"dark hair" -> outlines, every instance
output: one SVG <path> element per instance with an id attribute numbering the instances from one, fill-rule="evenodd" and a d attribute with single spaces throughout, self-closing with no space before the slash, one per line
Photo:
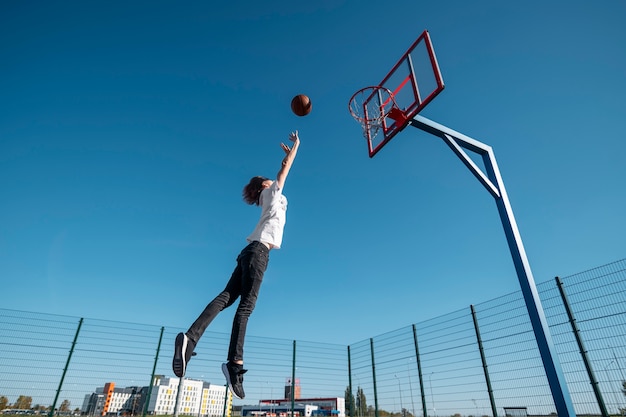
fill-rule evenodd
<path id="1" fill-rule="evenodd" d="M 244 200 L 247 204 L 253 205 L 259 205 L 259 200 L 261 192 L 263 189 L 262 183 L 269 179 L 261 176 L 256 176 L 251 178 L 249 182 L 243 189 L 242 195 Z"/>

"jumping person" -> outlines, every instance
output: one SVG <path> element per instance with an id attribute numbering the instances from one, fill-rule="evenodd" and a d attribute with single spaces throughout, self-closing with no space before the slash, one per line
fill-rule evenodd
<path id="1" fill-rule="evenodd" d="M 247 238 L 248 244 L 237 257 L 237 264 L 224 290 L 213 299 L 187 331 L 177 334 L 172 365 L 175 376 L 184 377 L 189 360 L 194 354 L 195 347 L 207 327 L 219 313 L 240 298 L 233 322 L 227 360 L 221 367 L 226 378 L 229 389 L 234 396 L 240 399 L 244 399 L 243 375 L 247 370 L 243 369 L 243 347 L 248 319 L 255 306 L 262 280 L 268 264 L 270 250 L 280 248 L 286 219 L 287 199 L 282 193 L 284 185 L 298 150 L 300 143 L 298 131 L 289 134 L 289 140 L 293 143 L 291 147 L 283 143 L 279 144 L 286 154 L 275 180 L 259 176 L 253 177 L 243 190 L 243 199 L 247 204 L 261 206 L 261 217 L 254 230 Z"/>

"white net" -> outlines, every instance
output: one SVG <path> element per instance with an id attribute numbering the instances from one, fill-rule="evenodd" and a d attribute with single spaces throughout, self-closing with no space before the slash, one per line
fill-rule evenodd
<path id="1" fill-rule="evenodd" d="M 384 129 L 386 121 L 390 111 L 395 107 L 397 108 L 393 93 L 389 89 L 379 86 L 370 86 L 357 91 L 350 100 L 349 105 L 350 112 L 354 119 L 362 125 L 364 137 L 370 141 L 376 137 L 380 130 Z"/>

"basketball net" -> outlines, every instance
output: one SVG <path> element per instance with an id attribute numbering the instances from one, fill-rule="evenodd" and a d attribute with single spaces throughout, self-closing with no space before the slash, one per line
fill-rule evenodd
<path id="1" fill-rule="evenodd" d="M 396 109 L 394 113 L 400 111 L 395 101 L 394 95 L 389 89 L 379 86 L 372 86 L 363 88 L 355 93 L 349 101 L 349 110 L 354 119 L 362 125 L 363 130 L 363 134 L 366 140 L 371 141 L 385 126 L 385 120 L 395 108 Z"/>

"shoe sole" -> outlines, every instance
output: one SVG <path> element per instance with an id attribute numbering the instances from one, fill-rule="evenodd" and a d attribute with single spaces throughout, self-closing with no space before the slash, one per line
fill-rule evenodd
<path id="1" fill-rule="evenodd" d="M 228 388 L 232 395 L 238 399 L 243 399 L 243 397 L 241 397 L 234 392 L 232 388 L 233 384 L 230 377 L 230 373 L 228 369 L 227 363 L 223 363 L 222 366 L 222 370 L 227 382 Z"/>
<path id="2" fill-rule="evenodd" d="M 175 348 L 174 357 L 172 362 L 172 366 L 174 373 L 177 377 L 181 378 L 185 375 L 186 367 L 184 356 L 184 352 L 186 352 L 188 341 L 187 337 L 185 337 L 184 333 L 179 333 L 176 338 L 175 343 Z"/>

